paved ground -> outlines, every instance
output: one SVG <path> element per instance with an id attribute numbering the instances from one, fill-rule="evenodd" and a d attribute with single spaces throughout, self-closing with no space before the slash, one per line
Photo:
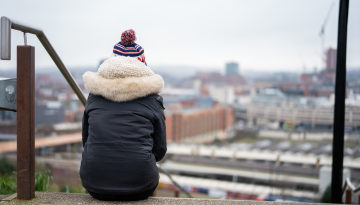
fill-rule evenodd
<path id="1" fill-rule="evenodd" d="M 0 195 L 0 200 L 4 198 L 8 197 L 8 195 Z"/>
<path id="2" fill-rule="evenodd" d="M 169 198 L 157 197 L 152 197 L 146 200 L 134 202 L 110 202 L 100 201 L 93 199 L 90 195 L 86 194 L 72 194 L 53 192 L 49 192 L 45 193 L 37 192 L 36 194 L 36 198 L 30 201 L 26 201 L 15 199 L 8 202 L 4 201 L 0 202 L 1 205 L 65 205 L 69 204 L 74 205 L 111 205 L 120 204 L 124 205 L 128 204 L 139 205 L 224 205 L 262 205 L 269 204 L 276 205 L 274 204 L 283 205 L 297 205 L 300 203 L 280 202 L 263 202 L 251 201 L 229 200 L 200 199 Z M 316 204 L 307 203 L 307 205 L 314 205 Z M 304 202 L 300 204 L 305 204 Z"/>

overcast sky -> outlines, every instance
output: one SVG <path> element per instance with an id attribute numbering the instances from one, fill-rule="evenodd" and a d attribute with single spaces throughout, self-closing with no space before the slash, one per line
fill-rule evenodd
<path id="1" fill-rule="evenodd" d="M 223 68 L 226 61 L 238 61 L 242 70 L 266 70 L 303 71 L 305 67 L 308 71 L 322 67 L 321 54 L 321 40 L 319 36 L 319 32 L 330 6 L 334 2 L 334 7 L 330 14 L 326 28 L 325 45 L 335 47 L 336 43 L 339 4 L 337 0 L 224 0 L 215 1 L 205 0 L 185 0 L 177 1 L 159 0 L 127 1 L 111 0 L 103 1 L 81 0 L 42 1 L 38 0 L 2 0 L 0 4 L 0 15 L 40 28 L 44 31 L 66 65 L 70 67 L 85 66 L 97 66 L 99 60 L 111 56 L 113 45 L 118 42 L 122 31 L 131 28 L 135 30 L 138 38 L 137 42 L 145 49 L 146 60 L 150 66 L 182 65 L 215 68 Z M 356 20 L 360 19 L 360 0 L 350 0 L 350 7 L 348 45 L 348 67 L 360 67 L 360 25 Z M 50 58 L 34 36 L 28 36 L 28 42 L 36 47 L 36 64 L 37 68 L 54 66 Z M 0 68 L 7 68 L 15 66 L 16 45 L 23 44 L 22 34 L 17 31 L 12 31 L 12 58 L 10 62 L 0 61 Z"/>

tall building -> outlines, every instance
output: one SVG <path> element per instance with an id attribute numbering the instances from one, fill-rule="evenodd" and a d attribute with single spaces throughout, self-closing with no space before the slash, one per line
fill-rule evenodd
<path id="1" fill-rule="evenodd" d="M 228 62 L 230 63 L 226 63 L 226 76 L 233 75 L 235 74 L 236 75 L 240 74 L 239 73 L 239 67 L 238 63 L 234 62 Z"/>
<path id="2" fill-rule="evenodd" d="M 336 58 L 337 50 L 333 48 L 329 48 L 326 52 L 326 70 L 328 71 L 337 69 L 336 68 Z"/>

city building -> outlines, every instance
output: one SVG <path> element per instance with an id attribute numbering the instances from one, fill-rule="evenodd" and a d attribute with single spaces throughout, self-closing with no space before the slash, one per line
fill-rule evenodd
<path id="1" fill-rule="evenodd" d="M 292 96 L 286 95 L 278 89 L 264 89 L 252 97 L 250 103 L 241 105 L 241 108 L 235 109 L 237 119 L 243 120 L 253 125 L 266 126 L 270 124 L 277 123 L 280 128 L 287 124 L 292 124 L 294 128 L 324 130 L 331 131 L 333 123 L 334 111 L 334 101 L 333 97 L 328 98 L 326 97 L 310 97 Z M 359 103 L 358 99 L 354 97 L 350 101 L 346 99 L 345 123 L 348 128 L 356 130 L 360 129 L 360 122 Z"/>
<path id="2" fill-rule="evenodd" d="M 190 140 L 209 141 L 219 138 L 223 138 L 228 136 L 227 132 L 231 129 L 234 121 L 234 113 L 232 107 L 222 106 L 216 101 L 209 97 L 180 97 L 178 98 L 169 96 L 164 98 L 166 122 L 166 126 L 167 142 L 185 142 Z"/>
<path id="3" fill-rule="evenodd" d="M 228 62 L 230 63 L 226 63 L 225 71 L 226 75 L 227 76 L 234 75 L 238 75 L 239 73 L 239 67 L 238 63 L 234 62 Z"/>
<path id="4" fill-rule="evenodd" d="M 326 70 L 333 71 L 336 69 L 336 60 L 337 50 L 333 48 L 329 48 L 326 52 Z"/>

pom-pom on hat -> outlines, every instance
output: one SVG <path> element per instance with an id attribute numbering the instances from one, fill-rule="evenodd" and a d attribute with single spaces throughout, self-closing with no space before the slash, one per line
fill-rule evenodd
<path id="1" fill-rule="evenodd" d="M 135 31 L 132 29 L 128 29 L 130 30 L 125 30 L 121 35 L 121 41 L 117 43 L 114 47 L 113 52 L 115 56 L 124 56 L 137 58 L 140 61 L 146 64 L 144 53 L 144 49 L 139 45 L 135 43 L 136 38 Z"/>
<path id="2" fill-rule="evenodd" d="M 135 31 L 133 29 L 129 29 L 129 30 L 124 31 L 121 36 L 121 43 L 126 46 L 132 45 L 135 41 L 136 39 Z"/>

